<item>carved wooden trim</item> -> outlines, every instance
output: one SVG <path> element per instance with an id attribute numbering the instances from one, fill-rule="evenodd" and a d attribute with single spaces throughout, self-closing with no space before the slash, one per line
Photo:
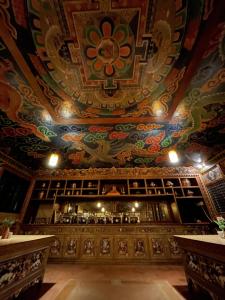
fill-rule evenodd
<path id="1" fill-rule="evenodd" d="M 49 259 L 53 262 L 63 262 L 72 261 L 84 262 L 115 263 L 123 263 L 127 262 L 131 263 L 146 262 L 164 262 L 168 263 L 181 262 L 183 252 L 182 252 L 173 236 L 177 234 L 203 234 L 208 232 L 208 226 L 204 225 L 173 225 L 167 224 L 166 226 L 162 225 L 108 225 L 76 225 L 23 225 L 23 233 L 28 234 L 54 234 L 55 236 L 51 245 Z"/>
<path id="2" fill-rule="evenodd" d="M 196 176 L 200 174 L 198 170 L 192 167 L 176 167 L 171 168 L 165 167 L 161 168 L 157 167 L 147 168 L 141 168 L 137 167 L 133 168 L 117 168 L 114 167 L 110 168 L 100 168 L 78 169 L 60 169 L 52 170 L 48 169 L 35 171 L 36 178 L 40 179 L 44 178 L 59 179 L 67 179 L 71 178 L 82 179 L 93 179 L 93 175 L 97 179 L 118 178 L 122 179 L 133 178 L 144 178 L 166 176 L 170 177 L 185 176 Z"/>

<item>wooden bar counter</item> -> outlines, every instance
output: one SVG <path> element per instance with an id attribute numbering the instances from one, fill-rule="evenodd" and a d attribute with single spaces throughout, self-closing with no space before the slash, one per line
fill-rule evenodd
<path id="1" fill-rule="evenodd" d="M 77 262 L 100 263 L 118 263 L 122 264 L 131 263 L 177 263 L 182 261 L 182 253 L 177 243 L 174 239 L 173 235 L 186 234 L 204 234 L 208 233 L 208 224 L 183 225 L 164 223 L 166 224 L 154 224 L 150 225 L 138 224 L 126 224 L 85 225 L 67 224 L 35 225 L 23 225 L 21 231 L 24 234 L 49 234 L 56 235 L 50 249 L 49 258 L 51 262 Z"/>
<path id="2" fill-rule="evenodd" d="M 0 299 L 10 299 L 18 295 L 22 291 L 34 284 L 42 281 L 49 252 L 50 245 L 54 239 L 54 236 L 50 235 L 31 235 L 27 236 L 23 235 L 15 235 L 8 239 L 1 239 L 0 242 Z"/>
<path id="3" fill-rule="evenodd" d="M 179 245 L 185 252 L 185 258 L 184 263 L 186 276 L 188 283 L 190 289 L 195 292 L 201 290 L 205 291 L 206 293 L 210 295 L 213 300 L 225 299 L 225 240 L 216 235 L 179 235 L 174 237 Z"/>

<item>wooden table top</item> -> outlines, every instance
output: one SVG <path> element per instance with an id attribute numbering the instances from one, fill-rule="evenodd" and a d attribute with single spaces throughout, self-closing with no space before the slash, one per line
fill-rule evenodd
<path id="1" fill-rule="evenodd" d="M 200 254 L 200 255 L 210 257 L 214 259 L 216 259 L 222 262 L 225 262 L 225 239 L 221 238 L 217 235 L 174 235 L 174 237 L 177 241 L 180 247 L 187 251 Z"/>
<path id="2" fill-rule="evenodd" d="M 33 251 L 49 247 L 54 240 L 54 235 L 13 235 L 11 238 L 7 239 L 1 239 L 0 242 L 0 261 L 4 260 L 20 255 L 29 253 Z"/>
<path id="3" fill-rule="evenodd" d="M 0 247 L 8 245 L 12 245 L 20 243 L 32 241 L 44 239 L 54 237 L 54 235 L 13 235 L 11 238 L 7 239 L 0 239 Z"/>
<path id="4" fill-rule="evenodd" d="M 220 245 L 224 245 L 225 247 L 225 239 L 221 238 L 217 235 L 175 235 L 175 237 L 182 239 L 184 239 L 196 241 L 207 243 L 215 244 Z"/>

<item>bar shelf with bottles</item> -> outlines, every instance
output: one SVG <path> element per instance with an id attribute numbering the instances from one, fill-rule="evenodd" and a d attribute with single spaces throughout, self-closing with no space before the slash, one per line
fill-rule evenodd
<path id="1" fill-rule="evenodd" d="M 196 177 L 173 177 L 171 178 L 156 178 L 138 179 L 134 178 L 124 179 L 99 179 L 93 180 L 87 179 L 71 180 L 37 180 L 34 188 L 24 222 L 32 224 L 47 224 L 51 223 L 74 224 L 121 224 L 169 222 L 176 223 L 203 223 L 208 221 L 202 208 L 207 211 L 201 188 Z M 203 206 L 198 204 L 203 202 Z M 192 215 L 189 214 L 191 209 Z"/>

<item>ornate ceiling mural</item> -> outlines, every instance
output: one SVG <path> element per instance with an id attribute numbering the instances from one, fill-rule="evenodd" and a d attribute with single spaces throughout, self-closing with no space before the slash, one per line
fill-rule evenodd
<path id="1" fill-rule="evenodd" d="M 168 166 L 167 154 L 169 150 L 176 148 L 182 158 L 181 164 L 187 165 L 199 155 L 209 160 L 223 151 L 225 142 L 225 65 L 225 18 L 223 13 L 225 5 L 221 0 L 215 6 L 215 1 L 155 0 L 113 0 L 109 1 L 97 0 L 70 1 L 56 0 L 26 0 L 16 1 L 2 0 L 0 6 L 0 151 L 34 170 L 46 167 L 46 158 L 53 151 L 58 151 L 61 157 L 60 168 L 119 167 Z"/>

